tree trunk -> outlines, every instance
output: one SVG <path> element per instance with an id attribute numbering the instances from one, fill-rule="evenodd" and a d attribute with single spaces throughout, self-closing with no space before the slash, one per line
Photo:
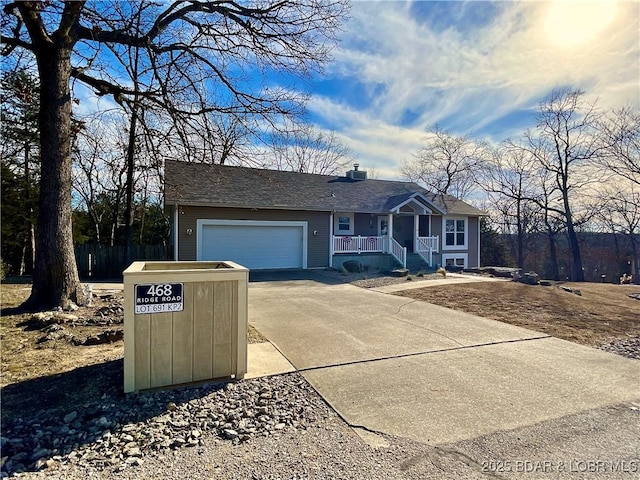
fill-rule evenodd
<path id="1" fill-rule="evenodd" d="M 521 204 L 520 200 L 517 200 L 517 255 L 517 265 L 519 269 L 524 269 L 524 243 L 522 223 Z"/>
<path id="2" fill-rule="evenodd" d="M 551 267 L 552 280 L 558 281 L 560 280 L 559 269 L 557 258 L 556 246 L 555 241 L 555 234 L 549 230 L 548 234 L 549 240 L 549 251 Z"/>
<path id="3" fill-rule="evenodd" d="M 127 170 L 126 177 L 125 208 L 124 216 L 125 230 L 124 261 L 127 267 L 133 260 L 132 252 L 133 242 L 132 232 L 133 216 L 133 197 L 135 156 L 135 139 L 137 124 L 137 116 L 135 103 L 131 115 L 127 153 L 126 160 L 126 166 Z"/>
<path id="4" fill-rule="evenodd" d="M 571 250 L 573 271 L 572 280 L 578 282 L 584 282 L 584 273 L 580 250 L 579 243 L 575 230 L 568 195 L 569 188 L 567 185 L 568 182 L 565 176 L 562 183 L 563 200 L 565 213 L 565 217 L 570 250 Z"/>
<path id="5" fill-rule="evenodd" d="M 53 46 L 40 46 L 43 50 L 36 55 L 40 77 L 40 99 L 41 103 L 39 122 L 41 141 L 41 176 L 34 273 L 31 295 L 24 305 L 28 309 L 61 307 L 66 308 L 70 302 L 82 303 L 84 298 L 78 275 L 73 245 L 71 195 L 72 187 L 71 134 L 71 98 L 69 85 L 71 66 L 70 57 L 71 47 L 55 45 Z"/>
<path id="6" fill-rule="evenodd" d="M 574 281 L 579 282 L 584 282 L 584 273 L 579 244 L 577 236 L 572 222 L 567 222 L 568 235 L 570 250 L 571 248 L 573 271 L 573 277 Z"/>

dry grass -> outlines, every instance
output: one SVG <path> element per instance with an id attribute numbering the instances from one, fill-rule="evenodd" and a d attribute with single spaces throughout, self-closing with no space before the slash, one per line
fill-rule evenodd
<path id="1" fill-rule="evenodd" d="M 0 344 L 2 356 L 2 376 L 0 384 L 2 386 L 71 371 L 79 367 L 102 364 L 122 360 L 124 353 L 124 341 L 109 344 L 89 346 L 77 346 L 64 339 L 39 343 L 37 342 L 45 334 L 39 330 L 30 330 L 22 323 L 31 318 L 30 314 L 5 315 L 0 318 Z M 28 296 L 32 286 L 23 284 L 2 284 L 0 288 L 2 308 L 18 307 Z M 77 336 L 95 335 L 107 329 L 122 328 L 122 324 L 105 327 L 96 326 L 90 327 L 64 325 L 66 330 Z M 73 314 L 85 318 L 95 316 L 93 312 L 102 305 L 99 299 L 95 299 L 93 308 L 82 308 Z M 248 339 L 249 343 L 259 343 L 267 340 L 256 330 L 249 325 Z"/>
<path id="2" fill-rule="evenodd" d="M 122 359 L 124 351 L 124 342 L 120 341 L 110 344 L 90 346 L 76 346 L 65 340 L 59 340 L 42 343 L 37 342 L 44 334 L 39 330 L 31 330 L 22 323 L 30 318 L 32 314 L 21 314 L 19 315 L 3 315 L 0 319 L 0 337 L 2 356 L 2 386 L 9 384 L 69 371 L 81 366 L 87 366 Z M 19 306 L 29 295 L 31 286 L 23 284 L 2 284 L 0 289 L 2 309 Z M 117 326 L 105 327 L 83 327 L 66 327 L 70 333 L 80 336 L 94 335 L 106 329 L 113 329 Z M 80 309 L 76 314 L 90 316 L 89 309 Z M 93 311 L 102 304 L 96 302 Z"/>
<path id="3" fill-rule="evenodd" d="M 581 290 L 582 297 L 562 290 L 558 287 L 530 286 L 513 282 L 482 282 L 429 287 L 396 293 L 399 295 L 428 302 L 534 330 L 567 340 L 591 346 L 596 346 L 614 338 L 623 338 L 640 335 L 640 302 L 627 296 L 632 293 L 640 293 L 640 287 L 636 286 L 589 283 L 568 283 L 563 285 Z"/>

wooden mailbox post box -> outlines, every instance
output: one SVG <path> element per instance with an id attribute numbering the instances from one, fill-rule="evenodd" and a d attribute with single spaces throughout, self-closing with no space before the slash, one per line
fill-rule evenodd
<path id="1" fill-rule="evenodd" d="M 247 370 L 247 303 L 248 269 L 232 262 L 134 262 L 124 272 L 125 315 L 124 326 L 125 353 L 124 358 L 124 391 L 129 392 L 221 378 L 243 378 Z"/>

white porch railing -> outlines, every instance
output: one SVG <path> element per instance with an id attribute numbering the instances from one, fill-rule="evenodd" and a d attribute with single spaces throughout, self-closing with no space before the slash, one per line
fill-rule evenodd
<path id="1" fill-rule="evenodd" d="M 434 236 L 432 237 L 417 237 L 417 245 L 416 252 L 421 253 L 419 252 L 424 252 L 431 251 L 437 253 L 439 248 L 439 236 Z"/>
<path id="2" fill-rule="evenodd" d="M 390 253 L 402 264 L 403 268 L 406 268 L 406 263 L 407 251 L 406 247 L 401 246 L 395 239 L 391 238 L 390 241 L 391 245 L 390 246 Z"/>
<path id="3" fill-rule="evenodd" d="M 385 251 L 385 236 L 333 236 L 333 253 L 379 253 Z"/>
<path id="4" fill-rule="evenodd" d="M 433 237 L 416 237 L 416 252 L 423 259 L 431 266 L 433 265 L 433 253 L 438 251 L 439 239 L 438 235 Z"/>

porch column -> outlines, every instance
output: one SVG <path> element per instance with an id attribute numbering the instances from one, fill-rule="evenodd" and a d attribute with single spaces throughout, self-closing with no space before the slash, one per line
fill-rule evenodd
<path id="1" fill-rule="evenodd" d="M 329 268 L 333 268 L 334 241 L 333 234 L 333 229 L 334 217 L 333 213 L 330 213 L 329 222 Z"/>
<path id="2" fill-rule="evenodd" d="M 391 253 L 391 240 L 393 237 L 393 213 L 389 213 L 391 214 L 388 214 L 388 232 L 387 249 L 387 253 Z"/>
<path id="3" fill-rule="evenodd" d="M 413 252 L 416 253 L 418 252 L 418 247 L 419 227 L 419 215 L 417 214 L 415 215 L 414 216 L 414 237 L 413 248 Z"/>

